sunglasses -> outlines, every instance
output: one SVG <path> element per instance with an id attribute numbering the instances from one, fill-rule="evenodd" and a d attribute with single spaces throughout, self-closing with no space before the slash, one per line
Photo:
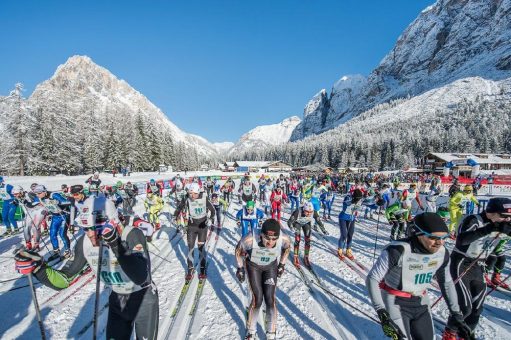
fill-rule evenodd
<path id="1" fill-rule="evenodd" d="M 268 236 L 264 234 L 263 233 L 263 238 L 268 241 L 277 241 L 278 239 L 278 237 L 277 236 L 273 237 Z"/>
<path id="2" fill-rule="evenodd" d="M 431 240 L 435 240 L 433 241 L 440 240 L 445 240 L 449 237 L 450 237 L 449 233 L 446 234 L 442 236 L 434 235 L 425 231 L 420 228 L 414 223 L 415 228 L 417 228 L 418 229 L 420 233 L 419 235 L 423 235 L 427 237 Z"/>

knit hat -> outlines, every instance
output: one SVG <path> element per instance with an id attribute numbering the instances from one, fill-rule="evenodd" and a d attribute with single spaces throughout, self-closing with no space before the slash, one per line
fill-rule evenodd
<path id="1" fill-rule="evenodd" d="M 436 213 L 430 212 L 427 212 L 416 215 L 412 222 L 412 226 L 416 229 L 416 234 L 420 235 L 421 234 L 426 233 L 431 234 L 437 232 L 443 232 L 448 233 L 449 231 L 447 226 L 444 220 Z"/>
<path id="2" fill-rule="evenodd" d="M 499 197 L 495 198 L 491 198 L 488 203 L 487 205 L 486 212 L 491 213 L 498 213 L 502 214 L 509 215 L 511 216 L 511 199 L 506 197 Z"/>
<path id="3" fill-rule="evenodd" d="M 71 186 L 70 191 L 71 194 L 74 194 L 82 192 L 84 188 L 83 185 L 77 184 L 79 185 L 75 185 Z"/>
<path id="4" fill-rule="evenodd" d="M 261 232 L 266 235 L 269 236 L 274 236 L 278 237 L 280 234 L 280 228 L 281 230 L 280 224 L 277 220 L 273 219 L 267 219 L 262 225 Z"/>

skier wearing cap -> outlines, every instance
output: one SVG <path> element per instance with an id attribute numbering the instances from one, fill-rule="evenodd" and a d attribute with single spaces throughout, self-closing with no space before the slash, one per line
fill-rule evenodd
<path id="1" fill-rule="evenodd" d="M 240 240 L 235 251 L 237 266 L 236 276 L 240 282 L 243 282 L 248 275 L 248 288 L 250 292 L 251 300 L 247 311 L 246 326 L 246 334 L 245 339 L 255 339 L 256 326 L 263 300 L 266 306 L 266 339 L 276 339 L 277 314 L 276 291 L 277 280 L 284 272 L 285 265 L 290 249 L 290 242 L 289 238 L 281 233 L 280 223 L 274 219 L 268 219 L 262 225 L 261 234 L 257 236 L 250 233 Z"/>
<path id="2" fill-rule="evenodd" d="M 281 218 L 282 206 L 283 202 L 287 202 L 288 200 L 287 196 L 282 188 L 283 187 L 277 186 L 273 192 L 272 193 L 270 199 L 271 204 L 272 218 L 274 219 L 276 214 L 277 215 L 277 219 L 280 223 Z"/>
<path id="3" fill-rule="evenodd" d="M 187 199 L 183 200 L 173 213 L 176 220 L 181 212 L 186 211 L 188 216 L 187 235 L 188 252 L 187 261 L 188 269 L 184 280 L 189 281 L 193 278 L 194 272 L 194 251 L 196 239 L 199 252 L 200 264 L 200 268 L 199 279 L 206 279 L 206 254 L 205 243 L 207 236 L 208 228 L 214 221 L 215 213 L 215 209 L 204 192 L 202 192 L 198 183 L 193 183 L 189 186 Z M 208 219 L 208 211 L 211 213 Z"/>
<path id="4" fill-rule="evenodd" d="M 217 225 L 220 226 L 221 224 L 221 215 L 226 214 L 229 206 L 227 202 L 221 198 L 217 192 L 213 192 L 211 196 L 211 202 L 215 209 L 216 213 L 215 213 L 217 220 Z"/>
<path id="5" fill-rule="evenodd" d="M 140 229 L 128 226 L 124 228 L 119 220 L 114 204 L 105 197 L 88 197 L 82 206 L 82 210 L 78 215 L 76 223 L 85 230 L 85 235 L 79 238 L 76 245 L 74 259 L 69 261 L 62 270 L 56 270 L 46 264 L 41 256 L 34 252 L 26 250 L 22 250 L 15 255 L 16 267 L 22 274 L 32 274 L 43 284 L 53 289 L 58 290 L 67 288 L 76 277 L 83 274 L 88 264 L 105 285 L 111 287 L 112 291 L 109 297 L 109 306 L 106 330 L 106 339 L 130 339 L 134 327 L 137 339 L 144 339 L 153 340 L 157 338 L 159 317 L 158 294 L 156 287 L 151 278 L 151 265 L 145 236 Z M 99 242 L 103 243 L 103 250 L 101 272 L 97 273 L 99 246 Z M 75 192 L 77 199 L 79 194 Z"/>
<path id="6" fill-rule="evenodd" d="M 352 193 L 345 196 L 343 203 L 343 207 L 339 215 L 340 236 L 338 243 L 338 257 L 343 261 L 345 254 L 350 259 L 354 259 L 351 247 L 352 240 L 355 228 L 355 223 L 362 210 L 362 200 L 363 194 L 360 189 L 355 189 Z"/>
<path id="7" fill-rule="evenodd" d="M 220 189 L 220 190 L 223 194 L 223 199 L 228 202 L 230 202 L 230 197 L 232 192 L 235 188 L 235 185 L 234 181 L 230 178 L 229 177 L 225 183 L 224 183 Z"/>
<path id="8" fill-rule="evenodd" d="M 449 269 L 449 254 L 444 245 L 445 239 L 449 236 L 447 226 L 440 216 L 434 213 L 428 212 L 417 215 L 412 222 L 413 228 L 412 235 L 408 238 L 392 242 L 385 247 L 367 276 L 366 283 L 370 298 L 381 322 L 382 329 L 385 335 L 394 339 L 434 339 L 434 329 L 427 291 L 433 277 L 436 277 L 450 312 L 449 325 L 455 325 L 460 331 L 460 336 L 465 338 L 470 334 L 470 330 L 463 319 L 454 285 Z"/>
<path id="9" fill-rule="evenodd" d="M 150 193 L 159 197 L 162 197 L 163 189 L 163 187 L 161 183 L 157 183 L 154 179 L 149 179 L 151 180 L 147 183 L 147 187 L 146 192 L 148 194 Z"/>
<path id="10" fill-rule="evenodd" d="M 292 212 L 287 224 L 290 230 L 295 230 L 294 255 L 294 265 L 298 267 L 300 266 L 299 257 L 299 249 L 302 229 L 304 236 L 304 257 L 303 259 L 305 266 L 310 267 L 310 262 L 309 258 L 311 238 L 311 229 L 314 222 L 319 225 L 324 235 L 329 235 L 328 234 L 319 216 L 318 212 L 315 211 L 312 203 L 306 202 L 303 207 L 297 209 Z"/>
<path id="11" fill-rule="evenodd" d="M 123 203 L 124 213 L 128 215 L 132 215 L 134 214 L 133 207 L 135 206 L 136 202 L 136 197 L 138 194 L 138 188 L 135 186 L 129 181 L 124 185 L 123 190 L 124 194 L 125 192 L 125 197 L 123 197 Z"/>
<path id="12" fill-rule="evenodd" d="M 249 201 L 254 201 L 255 203 L 257 196 L 257 189 L 255 185 L 256 184 L 251 183 L 249 176 L 245 176 L 243 180 L 243 182 L 240 186 L 239 190 L 239 194 L 241 198 L 240 202 L 243 206 L 244 205 Z"/>
<path id="13" fill-rule="evenodd" d="M 490 198 L 485 212 L 467 216 L 459 226 L 455 246 L 451 255 L 450 271 L 453 279 L 457 280 L 456 289 L 462 313 L 466 322 L 473 332 L 476 328 L 482 311 L 485 297 L 486 285 L 484 278 L 484 268 L 486 259 L 498 245 L 499 241 L 508 237 L 511 233 L 511 198 Z M 456 338 L 457 327 L 448 324 L 444 334 L 444 339 L 450 340 Z"/>
<path id="14" fill-rule="evenodd" d="M 37 185 L 33 190 L 40 202 L 40 203 L 51 216 L 50 233 L 50 239 L 53 249 L 53 253 L 47 261 L 51 261 L 60 257 L 60 253 L 59 244 L 57 236 L 59 235 L 63 243 L 64 253 L 65 258 L 72 256 L 70 248 L 70 241 L 67 233 L 69 222 L 69 215 L 71 206 L 71 202 L 60 193 L 58 192 L 49 192 L 44 185 Z"/>
<path id="15" fill-rule="evenodd" d="M 40 201 L 34 193 L 25 193 L 22 187 L 18 185 L 12 191 L 16 202 L 21 206 L 25 213 L 24 226 L 24 231 L 25 247 L 29 250 L 39 251 L 39 245 L 41 237 L 40 228 L 47 215 L 47 211 L 40 203 Z"/>
<path id="16" fill-rule="evenodd" d="M 18 228 L 17 223 L 15 219 L 15 215 L 17 207 L 14 201 L 14 196 L 12 193 L 13 186 L 5 183 L 2 176 L 0 176 L 0 199 L 3 201 L 2 206 L 2 220 L 6 228 L 5 234 L 8 235 L 13 234 L 18 232 Z"/>
<path id="17" fill-rule="evenodd" d="M 149 219 L 150 223 L 152 223 L 156 230 L 160 230 L 160 223 L 159 214 L 163 208 L 164 204 L 163 199 L 158 195 L 151 192 L 146 194 L 146 198 L 144 201 L 144 206 L 149 215 Z"/>
<path id="18" fill-rule="evenodd" d="M 237 225 L 241 227 L 241 234 L 242 238 L 246 236 L 249 232 L 253 233 L 259 228 L 259 224 L 261 220 L 265 218 L 264 210 L 263 212 L 260 208 L 255 208 L 255 204 L 254 201 L 248 201 L 245 206 L 237 212 L 236 217 Z"/>
<path id="19" fill-rule="evenodd" d="M 90 177 L 84 182 L 89 185 L 89 190 L 92 194 L 97 195 L 99 189 L 102 181 L 99 178 L 99 173 L 100 172 L 96 171 L 92 174 L 94 175 Z"/>
<path id="20" fill-rule="evenodd" d="M 466 185 L 462 191 L 458 191 L 450 198 L 448 203 L 450 215 L 450 220 L 449 229 L 451 234 L 451 238 L 455 239 L 456 229 L 462 218 L 463 214 L 464 204 L 470 200 L 479 206 L 477 199 L 472 195 L 472 185 Z"/>

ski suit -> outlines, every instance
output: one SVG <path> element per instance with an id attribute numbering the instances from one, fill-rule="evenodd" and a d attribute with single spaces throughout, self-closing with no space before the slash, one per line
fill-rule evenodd
<path id="1" fill-rule="evenodd" d="M 25 213 L 25 222 L 24 237 L 28 249 L 38 249 L 41 237 L 41 233 L 40 228 L 48 213 L 36 195 L 32 193 L 27 193 L 24 200 L 20 203 Z"/>
<path id="2" fill-rule="evenodd" d="M 57 237 L 59 235 L 63 243 L 63 247 L 66 251 L 70 249 L 70 241 L 67 232 L 69 224 L 69 213 L 71 206 L 71 202 L 68 200 L 61 194 L 57 192 L 48 192 L 46 197 L 41 202 L 51 216 L 50 233 L 50 240 L 54 251 L 59 249 L 59 243 Z"/>
<path id="3" fill-rule="evenodd" d="M 362 208 L 361 201 L 354 203 L 352 201 L 352 196 L 348 194 L 344 199 L 343 203 L 343 207 L 339 215 L 340 237 L 338 241 L 338 249 L 350 249 L 355 228 L 355 223 L 356 219 L 361 212 Z"/>
<path id="4" fill-rule="evenodd" d="M 216 211 L 214 207 L 205 193 L 201 193 L 197 199 L 188 198 L 181 203 L 176 209 L 174 213 L 174 217 L 177 218 L 182 211 L 187 211 L 188 218 L 187 235 L 188 252 L 187 261 L 188 269 L 193 271 L 194 265 L 194 253 L 195 243 L 197 239 L 201 269 L 206 267 L 206 249 L 204 247 L 207 235 L 209 223 L 213 223 Z M 209 222 L 207 212 L 209 211 L 210 213 Z"/>
<path id="5" fill-rule="evenodd" d="M 304 256 L 308 257 L 310 252 L 311 236 L 313 223 L 317 223 L 320 227 L 323 233 L 326 234 L 326 231 L 318 213 L 315 210 L 309 218 L 304 214 L 303 207 L 297 209 L 293 211 L 287 223 L 289 229 L 295 231 L 294 254 L 295 256 L 299 255 L 299 248 L 301 240 L 301 236 L 302 230 L 304 235 Z"/>
<path id="6" fill-rule="evenodd" d="M 17 229 L 17 223 L 15 219 L 15 215 L 17 207 L 14 201 L 14 197 L 12 193 L 13 186 L 9 184 L 0 183 L 0 199 L 3 201 L 2 206 L 2 220 L 8 231 L 11 227 L 15 232 Z"/>
<path id="7" fill-rule="evenodd" d="M 218 195 L 217 197 L 213 197 L 211 198 L 211 202 L 215 209 L 216 213 L 215 213 L 217 220 L 217 225 L 220 226 L 221 224 L 221 217 L 222 215 L 227 213 L 229 205 L 229 204 Z"/>
<path id="8" fill-rule="evenodd" d="M 467 216 L 459 226 L 455 246 L 451 255 L 450 269 L 453 279 L 457 280 L 465 270 L 471 266 L 456 284 L 456 289 L 461 310 L 463 314 L 465 321 L 473 331 L 476 327 L 483 308 L 486 290 L 486 284 L 484 280 L 484 268 L 486 260 L 498 245 L 500 240 L 507 238 L 506 234 L 500 233 L 498 225 L 493 223 L 486 217 L 486 213 Z M 477 264 L 471 265 L 477 258 Z"/>
<path id="9" fill-rule="evenodd" d="M 376 311 L 385 310 L 389 313 L 391 319 L 396 324 L 407 339 L 434 339 L 434 329 L 427 290 L 433 277 L 436 277 L 450 312 L 460 314 L 460 309 L 452 277 L 449 271 L 449 254 L 445 246 L 432 255 L 424 248 L 416 236 L 398 241 L 394 241 L 384 248 L 374 265 L 367 275 L 366 284 L 370 298 Z"/>
<path id="10" fill-rule="evenodd" d="M 293 181 L 289 187 L 289 199 L 291 203 L 291 211 L 293 211 L 298 208 L 299 208 L 300 204 L 301 188 L 297 181 Z"/>
<path id="11" fill-rule="evenodd" d="M 255 203 L 257 196 L 257 191 L 256 186 L 252 183 L 247 184 L 243 183 L 239 188 L 239 192 L 241 196 L 241 200 L 243 205 L 247 203 L 246 202 L 250 201 L 254 201 Z"/>
<path id="12" fill-rule="evenodd" d="M 270 198 L 272 211 L 272 218 L 275 218 L 275 215 L 277 215 L 277 219 L 279 222 L 281 218 L 282 204 L 283 201 L 287 201 L 287 196 L 282 189 L 279 194 L 278 190 L 274 190 L 272 193 Z"/>
<path id="13" fill-rule="evenodd" d="M 457 191 L 449 200 L 448 209 L 449 207 L 450 218 L 449 229 L 451 233 L 456 231 L 456 229 L 462 218 L 463 214 L 464 203 L 471 199 L 475 204 L 479 204 L 476 198 L 471 194 L 470 197 L 466 197 L 466 195 L 461 191 Z"/>
<path id="14" fill-rule="evenodd" d="M 239 241 L 235 251 L 238 268 L 246 267 L 248 282 L 248 289 L 252 298 L 248 307 L 246 322 L 247 333 L 255 335 L 256 328 L 261 306 L 264 299 L 266 307 L 266 327 L 267 333 L 276 334 L 277 318 L 277 303 L 276 299 L 277 271 L 279 263 L 285 265 L 290 249 L 290 239 L 281 233 L 274 248 L 269 249 L 264 246 L 259 237 L 249 233 Z"/>
<path id="15" fill-rule="evenodd" d="M 149 222 L 152 223 L 158 228 L 160 223 L 159 214 L 163 208 L 164 207 L 164 203 L 162 198 L 161 197 L 156 195 L 152 195 L 152 197 L 147 197 L 144 201 L 144 205 L 147 212 L 148 210 L 149 216 Z"/>
<path id="16" fill-rule="evenodd" d="M 241 232 L 242 238 L 246 236 L 249 232 L 255 235 L 255 231 L 259 229 L 259 221 L 265 218 L 265 214 L 261 209 L 257 208 L 254 209 L 251 214 L 248 213 L 246 207 L 244 207 L 238 211 L 236 215 L 236 219 L 242 229 Z"/>
<path id="17" fill-rule="evenodd" d="M 94 247 L 87 236 L 81 236 L 76 245 L 74 258 L 67 263 L 62 270 L 57 270 L 44 264 L 34 274 L 39 281 L 52 289 L 59 290 L 67 288 L 78 276 L 83 275 L 88 265 L 98 275 L 103 283 L 112 289 L 109 298 L 109 306 L 106 331 L 106 339 L 130 339 L 134 327 L 137 339 L 155 340 L 158 332 L 159 307 L 157 289 L 151 278 L 151 265 L 146 240 L 142 231 L 133 227 L 124 227 L 121 234 L 116 243 L 109 246 L 103 244 L 103 259 L 100 273 L 97 273 L 97 261 L 100 247 Z M 112 213 L 116 213 L 113 203 L 107 210 L 112 224 L 118 228 L 122 228 L 118 222 L 117 217 L 113 217 Z"/>
<path id="18" fill-rule="evenodd" d="M 390 237 L 391 240 L 395 240 L 399 239 L 404 231 L 405 227 L 406 221 L 405 217 L 407 210 L 402 208 L 400 202 L 396 202 L 389 206 L 385 211 L 385 215 L 387 219 L 392 226 Z"/>

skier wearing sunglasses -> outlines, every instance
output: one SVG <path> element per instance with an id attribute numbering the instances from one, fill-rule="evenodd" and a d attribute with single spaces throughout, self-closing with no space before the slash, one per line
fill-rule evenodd
<path id="1" fill-rule="evenodd" d="M 236 248 L 235 252 L 237 263 L 237 269 L 236 276 L 240 282 L 245 282 L 245 267 L 248 278 L 248 285 L 252 298 L 247 311 L 246 326 L 246 335 L 245 339 L 255 339 L 255 335 L 258 318 L 262 303 L 264 298 L 266 309 L 266 331 L 267 339 L 276 339 L 276 333 L 277 313 L 276 292 L 277 278 L 280 278 L 284 271 L 284 267 L 290 250 L 290 239 L 281 232 L 281 228 L 279 222 L 274 219 L 268 219 L 262 224 L 261 233 L 258 237 L 250 233 L 241 239 Z"/>
<path id="2" fill-rule="evenodd" d="M 449 269 L 449 253 L 444 245 L 444 240 L 449 237 L 448 228 L 443 219 L 435 213 L 429 212 L 417 215 L 411 223 L 412 231 L 410 237 L 392 242 L 384 249 L 367 276 L 366 284 L 371 300 L 380 319 L 384 334 L 394 339 L 434 339 L 434 329 L 427 290 L 433 277 L 436 277 L 448 307 L 451 315 L 449 322 L 459 330 L 459 335 L 466 339 L 470 333 L 470 329 L 464 321 L 459 306 L 455 287 Z"/>

